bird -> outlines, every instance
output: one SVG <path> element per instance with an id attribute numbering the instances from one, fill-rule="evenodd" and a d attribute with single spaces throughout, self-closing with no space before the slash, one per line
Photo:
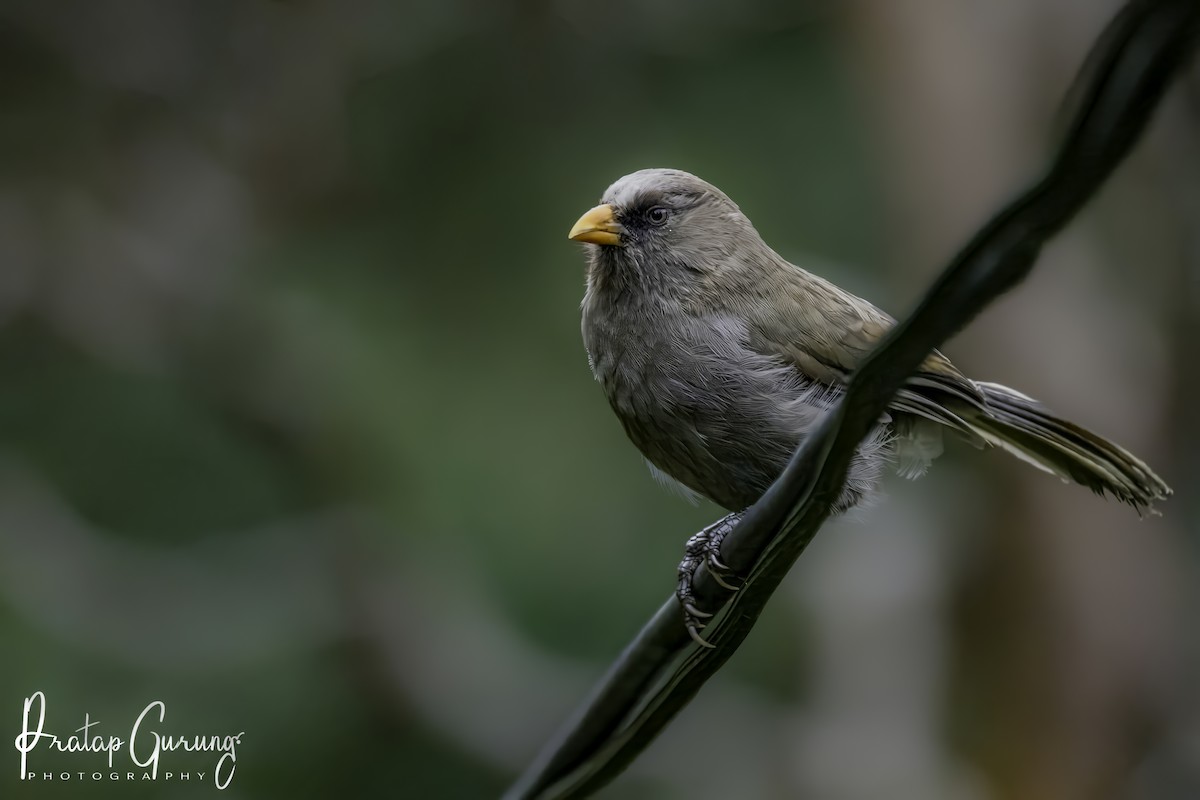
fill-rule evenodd
<path id="1" fill-rule="evenodd" d="M 800 442 L 843 392 L 854 369 L 896 322 L 875 305 L 792 263 L 768 246 L 740 207 L 714 185 L 682 170 L 652 167 L 616 179 L 570 230 L 567 238 L 586 245 L 587 265 L 581 328 L 591 370 L 626 433 L 658 478 L 738 514 L 755 502 L 783 470 Z M 895 396 L 887 412 L 856 451 L 833 511 L 840 514 L 871 497 L 889 465 L 906 477 L 919 477 L 942 451 L 943 432 L 979 447 L 997 447 L 1044 471 L 1129 504 L 1142 515 L 1172 492 L 1165 482 L 1129 451 L 1057 414 L 1029 396 L 999 384 L 968 379 L 942 353 L 933 350 Z M 725 525 L 689 542 L 678 593 L 693 638 L 707 615 L 691 605 L 690 576 L 700 561 L 724 584 L 718 552 Z"/>

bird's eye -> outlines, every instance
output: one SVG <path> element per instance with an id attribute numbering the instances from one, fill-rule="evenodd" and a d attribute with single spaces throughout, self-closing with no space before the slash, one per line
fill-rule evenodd
<path id="1" fill-rule="evenodd" d="M 661 206 L 654 206 L 647 210 L 646 214 L 646 218 L 651 225 L 659 226 L 663 225 L 669 220 L 669 211 L 665 208 Z"/>

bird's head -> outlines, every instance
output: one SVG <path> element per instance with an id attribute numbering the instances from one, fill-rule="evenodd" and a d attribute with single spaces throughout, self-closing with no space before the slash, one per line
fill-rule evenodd
<path id="1" fill-rule="evenodd" d="M 766 247 L 739 207 L 716 187 L 687 172 L 670 169 L 644 169 L 620 178 L 605 191 L 600 204 L 586 212 L 573 226 L 568 238 L 592 245 L 592 273 L 619 273 L 638 282 L 679 284 L 735 268 L 739 260 Z"/>

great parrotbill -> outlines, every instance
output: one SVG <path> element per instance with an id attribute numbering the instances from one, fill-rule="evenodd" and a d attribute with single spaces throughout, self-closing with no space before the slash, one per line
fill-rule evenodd
<path id="1" fill-rule="evenodd" d="M 592 370 L 628 435 L 656 472 L 736 513 L 755 502 L 781 472 L 802 439 L 838 395 L 857 364 L 895 321 L 874 305 L 785 260 L 768 246 L 736 204 L 717 188 L 687 172 L 647 168 L 618 179 L 570 230 L 569 238 L 589 244 L 586 292 L 582 305 L 582 332 Z M 1030 397 L 1000 385 L 969 380 L 935 350 L 896 396 L 888 413 L 856 453 L 836 512 L 853 506 L 872 490 L 887 463 L 909 477 L 919 475 L 942 450 L 943 430 L 979 446 L 997 446 L 1046 471 L 1132 505 L 1140 514 L 1171 490 L 1148 466 L 1123 448 L 1055 414 Z M 710 567 L 715 560 L 716 547 L 708 546 Z M 686 608 L 690 583 L 680 591 Z"/>

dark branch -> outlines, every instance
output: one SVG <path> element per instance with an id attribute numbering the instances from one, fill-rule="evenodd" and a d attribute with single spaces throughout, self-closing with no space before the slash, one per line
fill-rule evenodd
<path id="1" fill-rule="evenodd" d="M 654 684 L 667 666 L 690 645 L 674 597 L 666 602 L 621 655 L 584 704 L 507 794 L 510 799 L 586 797 L 620 773 L 647 745 L 739 647 L 777 586 L 822 525 L 840 493 L 853 453 L 887 407 L 894 393 L 931 351 L 964 326 L 989 303 L 1028 275 L 1043 245 L 1078 213 L 1133 147 L 1171 81 L 1190 56 L 1200 30 L 1200 0 L 1134 0 L 1121 11 L 1094 46 L 1079 79 L 1081 101 L 1060 150 L 1045 177 L 992 219 L 957 255 L 908 319 L 897 325 L 854 374 L 841 401 L 802 444 L 784 472 L 724 541 L 721 560 L 748 579 L 718 621 L 705 632 L 715 649 L 692 648 L 660 687 Z M 731 597 L 703 572 L 697 576 L 696 595 L 703 607 L 717 607 Z"/>

